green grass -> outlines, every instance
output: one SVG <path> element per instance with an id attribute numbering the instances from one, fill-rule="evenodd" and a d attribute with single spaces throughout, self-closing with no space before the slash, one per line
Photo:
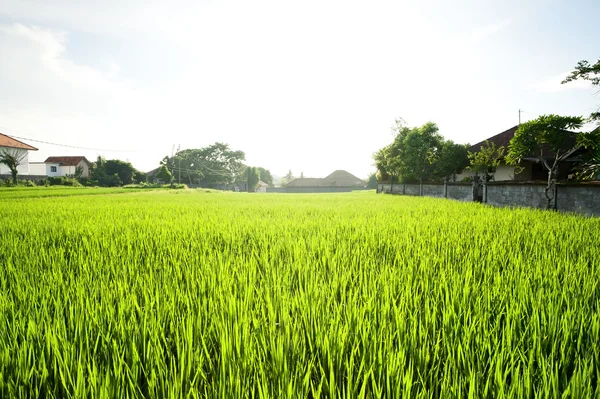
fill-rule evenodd
<path id="1" fill-rule="evenodd" d="M 0 203 L 0 397 L 350 397 L 599 397 L 600 364 L 599 219 L 522 209 L 512 210 L 443 200 L 357 193 L 315 195 L 220 193 L 185 191 L 22 199 Z"/>
<path id="2" fill-rule="evenodd" d="M 9 200 L 27 198 L 56 197 L 68 197 L 78 195 L 94 195 L 119 194 L 140 191 L 143 189 L 148 190 L 147 188 L 136 188 L 132 187 L 124 188 L 110 188 L 88 187 L 49 186 L 49 187 L 39 186 L 41 187 L 6 187 L 0 188 L 0 200 Z M 150 188 L 154 190 L 159 188 Z"/>

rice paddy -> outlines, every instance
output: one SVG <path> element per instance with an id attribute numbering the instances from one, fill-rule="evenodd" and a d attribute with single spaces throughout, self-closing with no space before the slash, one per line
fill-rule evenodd
<path id="1" fill-rule="evenodd" d="M 378 195 L 371 192 L 317 195 L 217 193 L 198 190 L 127 192 L 29 198 L 0 192 L 0 397 L 147 398 L 186 397 L 330 398 L 565 397 L 598 397 L 600 369 L 600 219 L 521 209 L 503 209 L 439 199 Z"/>

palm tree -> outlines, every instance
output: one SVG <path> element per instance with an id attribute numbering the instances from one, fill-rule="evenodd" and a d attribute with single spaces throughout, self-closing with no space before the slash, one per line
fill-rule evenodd
<path id="1" fill-rule="evenodd" d="M 27 152 L 16 149 L 4 149 L 0 154 L 0 164 L 4 164 L 10 169 L 12 177 L 13 183 L 15 186 L 18 182 L 18 172 L 17 168 L 27 156 Z"/>

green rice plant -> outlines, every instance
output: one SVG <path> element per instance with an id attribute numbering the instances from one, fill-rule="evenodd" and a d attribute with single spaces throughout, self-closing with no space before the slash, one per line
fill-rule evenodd
<path id="1" fill-rule="evenodd" d="M 0 397 L 153 398 L 176 397 L 342 398 L 451 397 L 599 397 L 600 352 L 599 219 L 524 209 L 502 209 L 438 199 L 354 193 L 303 195 L 281 194 L 207 193 L 197 190 L 127 192 L 115 195 L 118 190 L 103 191 L 96 195 L 80 195 L 82 189 L 69 189 L 77 195 L 5 200 L 12 191 L 0 191 L 0 376 Z"/>

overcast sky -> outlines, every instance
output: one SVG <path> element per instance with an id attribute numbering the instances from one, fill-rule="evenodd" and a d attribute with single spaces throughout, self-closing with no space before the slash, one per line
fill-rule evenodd
<path id="1" fill-rule="evenodd" d="M 586 84 L 559 85 L 561 80 L 580 59 L 596 60 L 600 55 L 597 40 L 600 36 L 600 1 L 521 0 L 483 1 L 479 0 L 371 1 L 333 0 L 271 1 L 131 0 L 1 0 L 0 11 L 0 133 L 92 149 L 86 151 L 28 141 L 39 149 L 29 160 L 42 161 L 49 155 L 86 155 L 90 160 L 99 155 L 131 161 L 139 170 L 151 170 L 175 147 L 198 148 L 220 141 L 246 153 L 247 163 L 283 176 L 290 168 L 294 174 L 320 178 L 339 168 L 365 178 L 373 169 L 372 153 L 392 140 L 390 126 L 400 116 L 411 126 L 434 120 L 445 137 L 464 143 L 475 143 L 518 124 L 518 108 L 524 109 L 523 121 L 544 113 L 586 116 L 598 106 L 600 99 Z"/>

